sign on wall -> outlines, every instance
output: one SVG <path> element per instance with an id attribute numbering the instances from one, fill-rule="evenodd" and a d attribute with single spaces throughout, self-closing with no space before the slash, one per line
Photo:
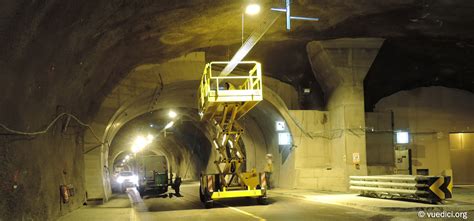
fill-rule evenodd
<path id="1" fill-rule="evenodd" d="M 357 153 L 353 153 L 352 157 L 354 165 L 355 164 L 359 164 L 360 162 L 360 153 L 356 152 Z"/>
<path id="2" fill-rule="evenodd" d="M 284 131 L 286 130 L 286 126 L 284 121 L 276 121 L 276 131 Z"/>

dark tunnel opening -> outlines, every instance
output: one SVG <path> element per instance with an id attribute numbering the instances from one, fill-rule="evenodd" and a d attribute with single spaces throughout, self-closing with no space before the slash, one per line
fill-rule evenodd
<path id="1" fill-rule="evenodd" d="M 197 116 L 194 109 L 179 108 L 173 109 L 177 114 L 176 119 L 170 119 L 167 115 L 170 110 L 157 110 L 146 113 L 124 124 L 114 138 L 109 151 L 109 159 L 113 161 L 113 156 L 122 151 L 134 153 L 132 149 L 134 139 L 138 136 L 153 136 L 153 141 L 144 148 L 143 151 L 160 152 L 169 160 L 169 166 L 175 176 L 179 176 L 185 179 L 196 180 L 201 172 L 205 170 L 209 162 L 211 153 L 211 143 L 208 138 L 205 124 L 196 120 Z M 171 127 L 166 128 L 171 121 L 175 122 Z"/>

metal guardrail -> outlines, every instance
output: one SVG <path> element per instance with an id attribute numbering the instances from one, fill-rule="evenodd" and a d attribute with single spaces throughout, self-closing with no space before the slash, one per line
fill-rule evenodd
<path id="1" fill-rule="evenodd" d="M 380 198 L 403 199 L 407 199 L 432 203 L 437 203 L 449 198 L 452 198 L 452 188 L 453 186 L 451 176 L 422 176 L 400 175 L 387 175 L 385 176 L 350 176 L 350 189 L 360 191 L 361 195 Z"/>

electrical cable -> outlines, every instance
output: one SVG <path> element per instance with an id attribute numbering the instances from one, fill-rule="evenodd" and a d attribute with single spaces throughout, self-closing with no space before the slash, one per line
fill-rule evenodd
<path id="1" fill-rule="evenodd" d="M 75 120 L 80 125 L 89 129 L 94 137 L 99 143 L 104 144 L 101 140 L 96 134 L 91 126 L 83 122 L 73 115 L 68 113 L 61 113 L 55 118 L 51 121 L 45 129 L 39 131 L 31 132 L 26 132 L 12 129 L 1 123 L 0 122 L 0 127 L 1 127 L 5 130 L 11 133 L 20 135 L 31 136 L 41 135 L 47 133 L 56 122 L 60 119 L 65 116 L 67 116 Z"/>

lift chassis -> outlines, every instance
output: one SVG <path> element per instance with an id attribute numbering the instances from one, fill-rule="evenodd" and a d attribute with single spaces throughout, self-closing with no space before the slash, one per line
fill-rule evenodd
<path id="1" fill-rule="evenodd" d="M 218 156 L 215 163 L 218 173 L 214 174 L 201 174 L 200 181 L 200 198 L 207 208 L 212 207 L 215 200 L 231 198 L 242 198 L 247 197 L 256 198 L 259 203 L 264 204 L 266 201 L 266 186 L 265 173 L 258 173 L 253 169 L 249 171 L 242 171 L 245 166 L 245 154 L 239 142 L 244 131 L 237 121 L 252 109 L 263 99 L 262 88 L 262 81 L 261 64 L 253 61 L 243 61 L 238 64 L 238 70 L 249 70 L 247 71 L 234 71 L 229 75 L 219 76 L 220 70 L 230 62 L 212 62 L 206 65 L 201 81 L 199 91 L 199 113 L 202 119 L 210 122 L 214 125 L 215 131 L 215 135 L 212 142 Z"/>

